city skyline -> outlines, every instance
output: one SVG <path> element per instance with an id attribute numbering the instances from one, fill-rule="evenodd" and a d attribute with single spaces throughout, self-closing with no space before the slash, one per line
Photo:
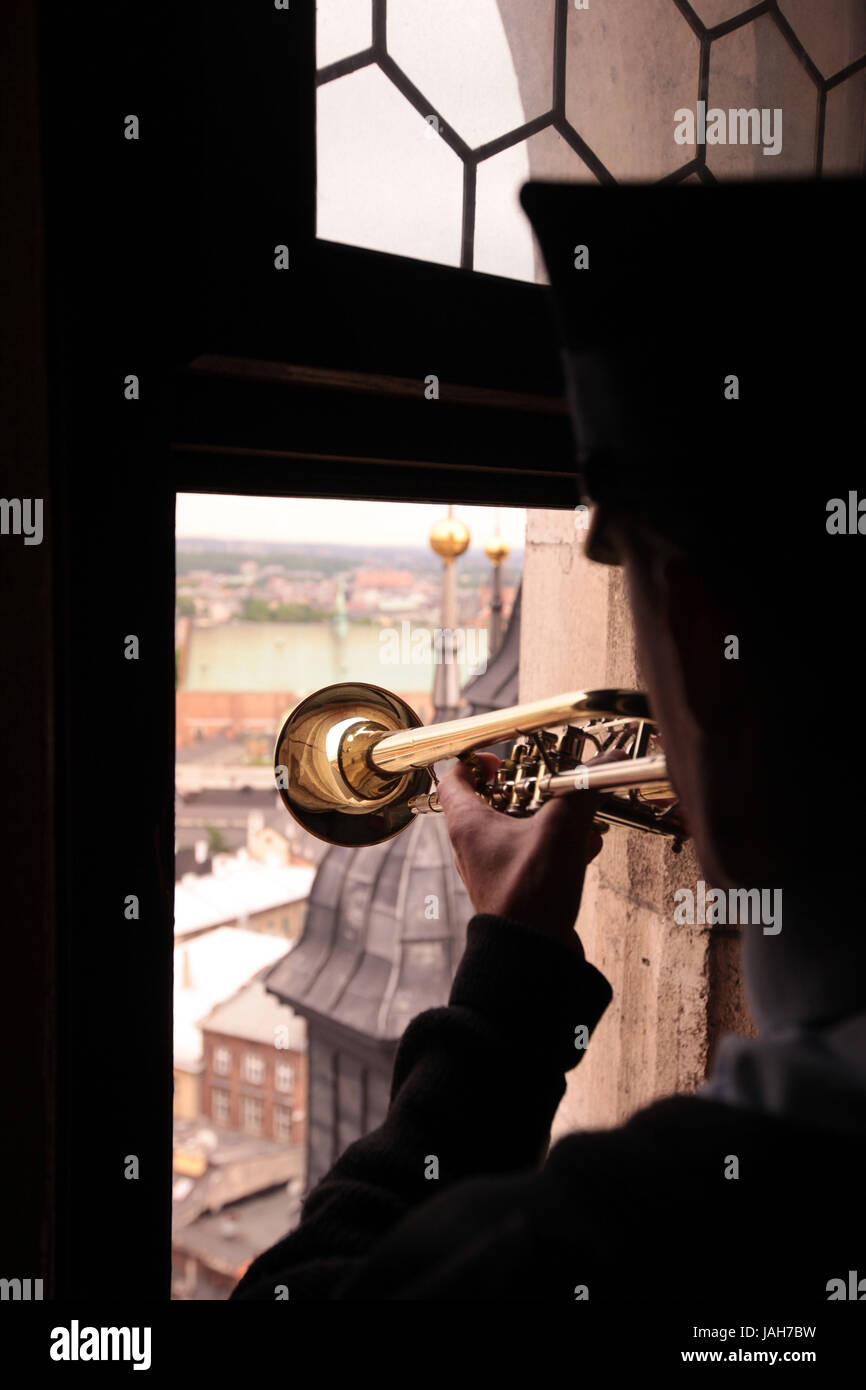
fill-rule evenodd
<path id="1" fill-rule="evenodd" d="M 322 543 L 397 546 L 425 544 L 432 524 L 447 514 L 447 505 L 329 499 L 254 497 L 224 494 L 177 494 L 176 540 L 189 539 L 248 540 L 293 543 Z M 525 508 L 458 507 L 455 514 L 470 528 L 472 550 L 482 548 L 498 531 L 512 549 L 523 549 L 526 517 Z"/>

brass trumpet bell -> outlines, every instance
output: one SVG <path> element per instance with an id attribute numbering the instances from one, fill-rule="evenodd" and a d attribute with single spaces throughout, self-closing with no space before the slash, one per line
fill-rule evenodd
<path id="1" fill-rule="evenodd" d="M 385 734 L 421 728 L 423 722 L 403 699 L 381 688 L 365 683 L 341 683 L 324 687 L 299 703 L 286 719 L 276 740 L 275 769 L 278 791 L 287 810 L 308 832 L 330 843 L 347 846 L 373 845 L 394 836 L 414 819 L 409 800 L 429 789 L 431 775 L 423 768 L 383 774 L 368 762 L 369 751 Z"/>

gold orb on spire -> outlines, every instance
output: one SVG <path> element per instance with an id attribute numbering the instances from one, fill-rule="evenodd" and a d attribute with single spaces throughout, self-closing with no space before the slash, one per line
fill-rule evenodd
<path id="1" fill-rule="evenodd" d="M 507 558 L 510 552 L 510 547 L 500 535 L 496 535 L 485 544 L 485 553 L 493 565 L 497 567 Z"/>
<path id="2" fill-rule="evenodd" d="M 446 562 L 452 561 L 464 553 L 470 542 L 470 533 L 466 525 L 458 519 L 450 517 L 436 522 L 431 529 L 429 540 L 432 550 Z"/>

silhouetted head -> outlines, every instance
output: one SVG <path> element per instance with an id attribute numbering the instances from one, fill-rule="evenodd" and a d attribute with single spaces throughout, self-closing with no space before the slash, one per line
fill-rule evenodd
<path id="1" fill-rule="evenodd" d="M 782 931 L 768 936 L 759 923 L 746 926 L 747 989 L 756 1020 L 766 1027 L 829 1020 L 866 1007 L 866 947 L 857 894 L 864 756 L 859 712 L 860 596 L 866 571 L 866 482 L 858 498 L 859 366 L 828 307 L 859 317 L 863 296 L 856 239 L 863 185 L 822 185 L 744 185 L 691 189 L 528 186 L 523 197 L 544 250 L 566 343 L 564 359 L 576 436 L 581 497 L 593 507 L 586 551 L 592 560 L 625 566 L 635 624 L 640 674 L 660 726 L 671 774 L 706 877 L 715 887 L 782 890 Z M 588 246 L 588 269 L 575 268 L 576 245 Z"/>

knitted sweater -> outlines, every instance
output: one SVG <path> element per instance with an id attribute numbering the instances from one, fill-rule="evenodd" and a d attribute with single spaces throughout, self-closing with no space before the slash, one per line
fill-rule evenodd
<path id="1" fill-rule="evenodd" d="M 741 1303 L 752 1318 L 772 1300 L 790 1312 L 826 1306 L 829 1282 L 859 1270 L 866 1299 L 866 1223 L 860 1198 L 866 1140 L 698 1097 L 674 1097 L 652 1104 L 613 1130 L 577 1132 L 559 1141 L 547 1155 L 551 1122 L 565 1089 L 565 1074 L 583 1058 L 583 1047 L 613 995 L 599 970 L 567 949 L 508 919 L 477 914 L 472 920 L 447 1007 L 425 1011 L 407 1027 L 396 1055 L 388 1116 L 379 1128 L 351 1145 L 307 1198 L 298 1227 L 253 1262 L 232 1294 L 234 1299 L 525 1299 L 585 1301 L 600 1305 L 671 1303 L 700 1296 L 719 1310 Z"/>

